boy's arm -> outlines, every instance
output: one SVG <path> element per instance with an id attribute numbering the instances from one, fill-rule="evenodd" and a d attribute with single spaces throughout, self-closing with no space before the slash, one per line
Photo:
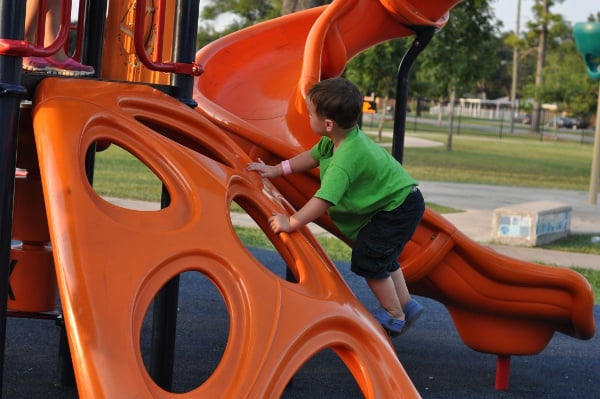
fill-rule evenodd
<path id="1" fill-rule="evenodd" d="M 285 232 L 292 232 L 313 221 L 326 212 L 331 205 L 331 203 L 322 199 L 313 196 L 304 206 L 293 215 L 289 217 L 283 214 L 276 214 L 269 218 L 270 226 L 274 233 Z"/>
<path id="2" fill-rule="evenodd" d="M 303 172 L 314 168 L 318 166 L 318 162 L 312 157 L 310 149 L 297 155 L 290 159 L 289 158 L 289 162 L 291 169 L 292 173 L 299 172 Z"/>
<path id="3" fill-rule="evenodd" d="M 313 158 L 309 149 L 299 154 L 288 160 L 276 165 L 266 165 L 263 161 L 259 159 L 259 162 L 252 162 L 248 164 L 247 169 L 249 171 L 256 171 L 263 177 L 272 178 L 296 172 L 303 172 L 309 170 L 318 166 L 318 162 Z M 289 168 L 287 173 L 284 167 Z M 283 166 L 285 162 L 287 165 Z"/>

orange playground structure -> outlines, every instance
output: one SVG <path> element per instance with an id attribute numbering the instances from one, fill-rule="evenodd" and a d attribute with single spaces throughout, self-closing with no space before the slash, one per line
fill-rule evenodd
<path id="1" fill-rule="evenodd" d="M 260 157 L 269 164 L 284 160 L 312 146 L 318 138 L 310 130 L 304 99 L 306 91 L 318 80 L 341 75 L 349 59 L 364 50 L 391 38 L 426 35 L 443 28 L 458 0 L 334 0 L 331 4 L 280 17 L 230 34 L 190 54 L 196 31 L 181 20 L 197 20 L 198 2 L 152 1 L 109 1 L 88 2 L 81 0 L 78 33 L 82 61 L 96 66 L 97 77 L 82 79 L 17 73 L 14 92 L 3 113 L 12 110 L 11 126 L 20 136 L 7 169 L 11 178 L 1 188 L 16 186 L 2 201 L 14 203 L 12 228 L 1 237 L 22 242 L 9 248 L 2 261 L 13 266 L 10 290 L 26 289 L 31 294 L 8 299 L 8 312 L 32 317 L 62 313 L 80 398 L 278 398 L 300 367 L 323 349 L 332 349 L 346 365 L 366 398 L 420 398 L 397 356 L 392 341 L 353 294 L 309 230 L 274 236 L 266 221 L 273 212 L 291 212 L 308 200 L 319 184 L 317 172 L 268 180 L 245 170 L 247 163 Z M 538 265 L 508 258 L 470 240 L 440 215 L 429 209 L 403 255 L 401 264 L 411 292 L 437 300 L 446 307 L 464 344 L 474 350 L 498 356 L 496 388 L 507 389 L 510 355 L 534 355 L 544 349 L 556 331 L 584 340 L 594 336 L 593 297 L 589 283 L 575 271 Z M 226 350 L 212 376 L 195 390 L 183 393 L 171 393 L 144 365 L 139 346 L 143 318 L 157 296 L 167 295 L 172 282 L 186 271 L 199 271 L 213 283 L 225 301 L 230 321 Z M 164 195 L 160 211 L 141 211 L 122 208 L 103 199 L 93 189 L 94 153 L 111 145 L 121 147 L 145 164 L 162 182 Z M 232 202 L 240 204 L 273 243 L 293 277 L 287 280 L 273 274 L 257 261 L 238 239 L 229 215 Z M 41 53 L 45 50 L 12 37 L 2 39 L 2 58 L 20 63 L 20 56 Z M 92 15 L 107 15 L 102 49 L 84 43 L 97 21 Z M 351 245 L 325 216 L 318 223 Z M 191 46 L 170 46 L 188 40 L 193 35 Z M 60 310 L 51 292 L 58 287 Z M 15 178 L 15 167 L 27 171 Z"/>

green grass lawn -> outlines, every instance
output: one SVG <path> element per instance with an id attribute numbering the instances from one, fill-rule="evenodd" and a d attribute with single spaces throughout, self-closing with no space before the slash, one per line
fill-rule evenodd
<path id="1" fill-rule="evenodd" d="M 493 137 L 468 135 L 454 136 L 452 151 L 447 151 L 445 144 L 447 136 L 439 133 L 417 134 L 418 137 L 445 143 L 441 147 L 405 148 L 403 163 L 407 170 L 416 178 L 421 180 L 530 187 L 576 190 L 588 190 L 592 155 L 592 145 L 572 142 L 538 141 L 515 137 L 499 139 Z"/>
<path id="2" fill-rule="evenodd" d="M 527 137 L 512 137 L 500 139 L 496 137 L 461 134 L 453 137 L 453 151 L 447 151 L 445 146 L 426 148 L 405 148 L 403 164 L 415 178 L 421 180 L 518 186 L 578 190 L 588 190 L 592 155 L 592 145 L 573 142 L 531 140 Z M 160 200 L 160 182 L 146 167 L 125 151 L 113 145 L 108 150 L 98 153 L 94 184 L 97 191 L 103 195 L 144 200 Z M 445 143 L 446 133 L 418 133 L 418 137 Z"/>

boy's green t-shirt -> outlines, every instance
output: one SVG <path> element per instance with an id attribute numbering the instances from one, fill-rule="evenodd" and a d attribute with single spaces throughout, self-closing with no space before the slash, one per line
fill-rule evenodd
<path id="1" fill-rule="evenodd" d="M 400 163 L 383 148 L 363 133 L 357 126 L 351 130 L 337 149 L 333 152 L 333 142 L 325 136 L 311 149 L 311 156 L 319 163 L 320 169 L 321 186 L 314 195 L 333 204 L 327 212 L 341 232 L 351 239 L 355 239 L 360 229 L 366 225 L 375 213 L 382 210 L 391 211 L 402 204 L 410 192 L 411 186 L 419 184 L 404 169 Z"/>

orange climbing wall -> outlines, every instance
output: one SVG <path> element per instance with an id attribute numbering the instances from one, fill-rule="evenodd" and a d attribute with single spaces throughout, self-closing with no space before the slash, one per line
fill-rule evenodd
<path id="1" fill-rule="evenodd" d="M 71 79 L 47 78 L 39 86 L 35 97 L 34 126 L 59 288 L 80 398 L 279 398 L 288 382 L 306 361 L 325 348 L 332 348 L 347 366 L 366 398 L 419 397 L 381 327 L 355 298 L 335 268 L 306 229 L 290 235 L 272 236 L 266 221 L 271 212 L 290 209 L 271 184 L 244 170 L 249 159 L 233 141 L 187 106 L 149 87 Z M 224 298 L 230 317 L 229 339 L 221 360 L 212 377 L 192 392 L 174 394 L 160 389 L 149 376 L 142 361 L 139 344 L 142 320 L 154 296 L 167 281 L 185 271 L 199 271 L 212 281 Z M 84 164 L 86 151 L 97 140 L 117 144 L 145 163 L 164 183 L 172 200 L 165 209 L 145 212 L 121 208 L 102 199 L 87 182 Z M 297 285 L 274 275 L 249 254 L 233 230 L 229 214 L 229 203 L 237 197 L 252 210 L 252 216 L 273 242 L 298 280 Z"/>

